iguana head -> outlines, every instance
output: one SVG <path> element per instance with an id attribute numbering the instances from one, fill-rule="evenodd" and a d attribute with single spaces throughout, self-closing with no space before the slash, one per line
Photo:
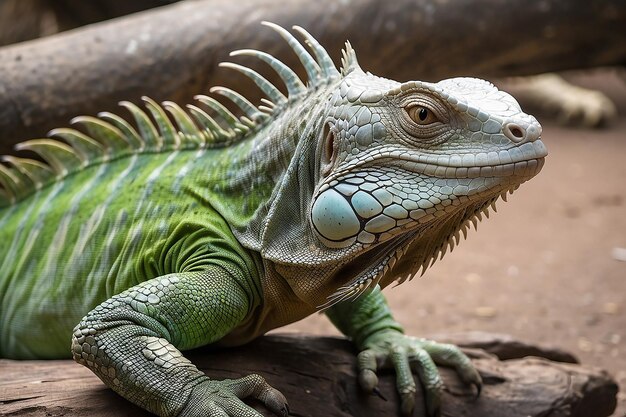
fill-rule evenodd
<path id="1" fill-rule="evenodd" d="M 355 69 L 345 77 L 330 99 L 331 110 L 326 120 L 326 133 L 320 142 L 321 152 L 319 181 L 311 204 L 311 224 L 320 241 L 330 248 L 341 248 L 357 243 L 368 245 L 383 242 L 452 214 L 472 203 L 484 202 L 518 186 L 538 173 L 542 166 L 546 150 L 540 138 L 542 128 L 535 118 L 522 112 L 514 98 L 485 81 L 472 78 L 454 78 L 434 83 L 412 81 L 401 84 L 371 75 Z"/>
<path id="2" fill-rule="evenodd" d="M 366 268 L 343 267 L 356 275 L 335 293 L 330 302 L 353 296 L 381 281 L 386 285 L 394 279 L 404 280 L 439 256 L 467 224 L 499 198 L 534 176 L 541 170 L 547 151 L 541 140 L 542 127 L 533 116 L 524 113 L 514 98 L 486 81 L 473 78 L 453 78 L 434 83 L 415 81 L 400 83 L 365 73 L 353 62 L 330 98 L 324 133 L 320 139 L 320 157 L 318 182 L 311 202 L 310 221 L 312 230 L 320 242 L 331 250 L 356 247 L 369 255 L 358 260 Z"/>
<path id="3" fill-rule="evenodd" d="M 377 284 L 386 285 L 395 280 L 403 281 L 429 265 L 465 232 L 469 224 L 499 198 L 534 176 L 541 170 L 547 151 L 540 139 L 542 128 L 534 117 L 524 113 L 514 98 L 486 81 L 472 78 L 454 78 L 434 83 L 415 81 L 401 83 L 372 75 L 361 70 L 351 47 L 347 43 L 341 72 L 328 71 L 326 79 L 293 105 L 287 107 L 281 119 L 279 136 L 296 136 L 294 150 L 263 216 L 262 224 L 254 227 L 261 232 L 259 250 L 301 298 L 332 292 L 327 305 L 356 296 Z M 329 56 L 317 45 L 312 43 L 318 68 L 328 67 Z"/>

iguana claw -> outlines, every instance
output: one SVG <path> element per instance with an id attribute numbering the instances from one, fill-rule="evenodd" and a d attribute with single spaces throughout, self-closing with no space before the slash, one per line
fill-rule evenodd
<path id="1" fill-rule="evenodd" d="M 482 391 L 482 384 L 471 384 L 474 385 L 476 388 L 476 395 L 474 399 L 477 400 L 479 399 Z"/>
<path id="2" fill-rule="evenodd" d="M 372 389 L 372 393 L 379 397 L 380 398 L 385 401 L 389 401 L 387 399 L 382 393 L 377 386 Z"/>
<path id="3" fill-rule="evenodd" d="M 412 372 L 416 372 L 424 389 L 425 406 L 428 417 L 439 417 L 441 413 L 441 391 L 443 384 L 437 369 L 437 364 L 454 367 L 462 380 L 468 384 L 476 386 L 477 390 L 477 399 L 481 391 L 482 382 L 480 376 L 471 363 L 468 357 L 454 345 L 437 343 L 429 340 L 410 337 L 396 331 L 383 331 L 371 336 L 364 344 L 365 349 L 358 354 L 359 378 L 360 386 L 365 390 L 384 398 L 377 387 L 378 381 L 375 370 L 390 367 L 395 368 L 397 389 L 400 396 L 400 410 L 402 415 L 407 416 L 412 415 L 415 404 L 416 387 Z"/>

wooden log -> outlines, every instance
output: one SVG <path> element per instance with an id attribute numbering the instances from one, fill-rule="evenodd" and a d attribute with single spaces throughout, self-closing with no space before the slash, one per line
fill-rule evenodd
<path id="1" fill-rule="evenodd" d="M 296 23 L 306 28 L 326 46 L 337 62 L 344 40 L 352 40 L 365 70 L 395 79 L 437 79 L 455 75 L 476 75 L 488 77 L 626 63 L 626 5 L 610 0 L 582 0 L 529 2 L 522 0 L 425 1 L 401 0 L 382 2 L 375 0 L 344 1 L 326 0 L 285 2 L 281 0 L 205 0 L 183 2 L 45 38 L 0 49 L 0 141 L 4 152 L 17 141 L 44 135 L 49 129 L 65 125 L 73 116 L 107 110 L 119 111 L 115 105 L 120 99 L 136 101 L 143 95 L 185 103 L 195 94 L 206 91 L 210 85 L 235 85 L 243 93 L 258 90 L 226 70 L 216 71 L 218 62 L 226 59 L 232 49 L 252 47 L 272 52 L 291 66 L 297 66 L 295 57 L 275 33 L 258 25 L 260 20 L 270 20 L 288 27 Z"/>
<path id="2" fill-rule="evenodd" d="M 216 378 L 236 378 L 247 373 L 258 372 L 289 398 L 291 415 L 304 417 L 399 416 L 393 374 L 385 371 L 380 374 L 380 388 L 389 401 L 363 394 L 357 387 L 355 371 L 355 357 L 352 346 L 346 339 L 326 338 L 297 335 L 271 335 L 239 348 L 210 352 L 206 349 L 192 351 L 187 356 L 204 371 Z M 446 385 L 443 395 L 444 416 L 453 417 L 470 416 L 493 417 L 607 417 L 615 410 L 617 387 L 615 381 L 604 371 L 578 365 L 555 362 L 535 357 L 500 361 L 483 352 L 475 362 L 484 379 L 483 393 L 477 401 L 473 399 L 474 393 L 459 381 L 453 371 L 442 367 L 441 372 Z M 0 360 L 0 415 L 39 416 L 43 415 L 84 416 L 148 416 L 146 412 L 132 405 L 105 387 L 89 370 L 68 360 L 54 361 L 20 361 Z M 491 349 L 500 344 L 499 351 L 513 351 L 504 345 L 524 345 L 519 342 L 497 335 L 455 334 L 448 337 L 474 348 L 483 345 Z M 414 416 L 424 416 L 423 402 L 418 400 Z M 259 404 L 252 402 L 253 406 L 266 415 L 272 415 Z M 535 353 L 551 351 L 536 346 Z"/>
<path id="3" fill-rule="evenodd" d="M 102 21 L 171 3 L 167 0 L 135 0 L 131 2 L 122 0 L 100 0 L 96 2 L 85 2 L 81 0 L 1 0 L 0 5 L 0 46 L 16 43 L 51 35 L 59 32 Z"/>
<path id="4" fill-rule="evenodd" d="M 534 356 L 544 358 L 552 361 L 568 363 L 579 363 L 579 361 L 574 355 L 567 351 L 555 346 L 531 344 L 526 342 L 515 339 L 511 335 L 491 333 L 476 331 L 471 332 L 447 333 L 427 335 L 426 337 L 437 341 L 449 343 L 468 348 L 481 349 L 495 356 L 501 360 L 505 360 L 521 358 L 529 356 Z"/>

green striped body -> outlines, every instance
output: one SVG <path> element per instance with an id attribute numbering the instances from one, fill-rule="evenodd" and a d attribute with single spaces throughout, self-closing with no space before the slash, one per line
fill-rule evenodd
<path id="1" fill-rule="evenodd" d="M 71 330 L 85 314 L 101 302 L 142 281 L 173 272 L 195 271 L 206 257 L 227 256 L 231 252 L 247 256 L 220 215 L 213 208 L 208 183 L 220 184 L 221 163 L 249 145 L 243 143 L 232 148 L 218 149 L 197 149 L 129 155 L 108 163 L 97 164 L 46 187 L 20 202 L 0 210 L 0 357 L 31 357 L 44 358 L 68 356 Z"/>

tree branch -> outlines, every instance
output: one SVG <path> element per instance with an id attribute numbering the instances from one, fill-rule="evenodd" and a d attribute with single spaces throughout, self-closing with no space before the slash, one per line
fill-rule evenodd
<path id="1" fill-rule="evenodd" d="M 476 401 L 472 389 L 463 385 L 452 370 L 442 368 L 441 372 L 446 386 L 443 397 L 444 416 L 453 417 L 470 416 L 493 417 L 607 417 L 616 407 L 617 384 L 605 371 L 533 357 L 500 361 L 490 354 L 476 349 L 482 346 L 494 352 L 507 352 L 508 356 L 527 353 L 530 347 L 535 355 L 553 356 L 557 350 L 528 345 L 500 335 L 472 334 L 439 335 L 441 341 L 451 339 L 463 346 L 470 346 L 477 366 L 484 380 L 483 395 Z M 261 338 L 246 346 L 211 352 L 207 348 L 189 352 L 187 357 L 213 378 L 237 378 L 257 371 L 288 398 L 292 415 L 302 417 L 399 416 L 394 374 L 387 372 L 380 372 L 380 389 L 389 401 L 366 395 L 357 388 L 356 359 L 352 346 L 346 339 L 290 335 L 273 335 Z M 67 417 L 90 416 L 146 416 L 150 415 L 109 391 L 89 370 L 70 361 L 18 361 L 0 360 L 0 367 L 3 377 L 0 381 L 0 411 L 21 416 L 60 415 Z M 424 417 L 423 400 L 418 399 L 414 417 Z M 252 403 L 254 407 L 271 416 L 259 403 Z M 417 395 L 423 397 L 420 389 Z"/>
<path id="2" fill-rule="evenodd" d="M 291 66 L 298 67 L 297 60 L 275 33 L 259 26 L 259 20 L 269 20 L 288 27 L 296 23 L 306 28 L 326 47 L 337 62 L 344 40 L 350 39 L 365 70 L 394 79 L 437 79 L 456 75 L 501 76 L 626 63 L 626 7 L 610 0 L 548 0 L 533 3 L 522 0 L 425 1 L 401 0 L 390 2 L 371 0 L 340 2 L 333 0 L 303 1 L 259 0 L 205 0 L 187 1 L 37 40 L 0 48 L 0 143 L 6 148 L 19 140 L 42 136 L 51 128 L 66 125 L 69 119 L 80 114 L 93 114 L 105 110 L 119 112 L 115 103 L 121 100 L 137 101 L 143 95 L 185 103 L 195 94 L 206 92 L 211 85 L 237 85 L 238 90 L 258 99 L 256 88 L 226 70 L 216 71 L 217 62 L 228 59 L 228 51 L 251 47 L 272 52 Z M 252 63 L 255 68 L 264 68 L 260 63 Z"/>

